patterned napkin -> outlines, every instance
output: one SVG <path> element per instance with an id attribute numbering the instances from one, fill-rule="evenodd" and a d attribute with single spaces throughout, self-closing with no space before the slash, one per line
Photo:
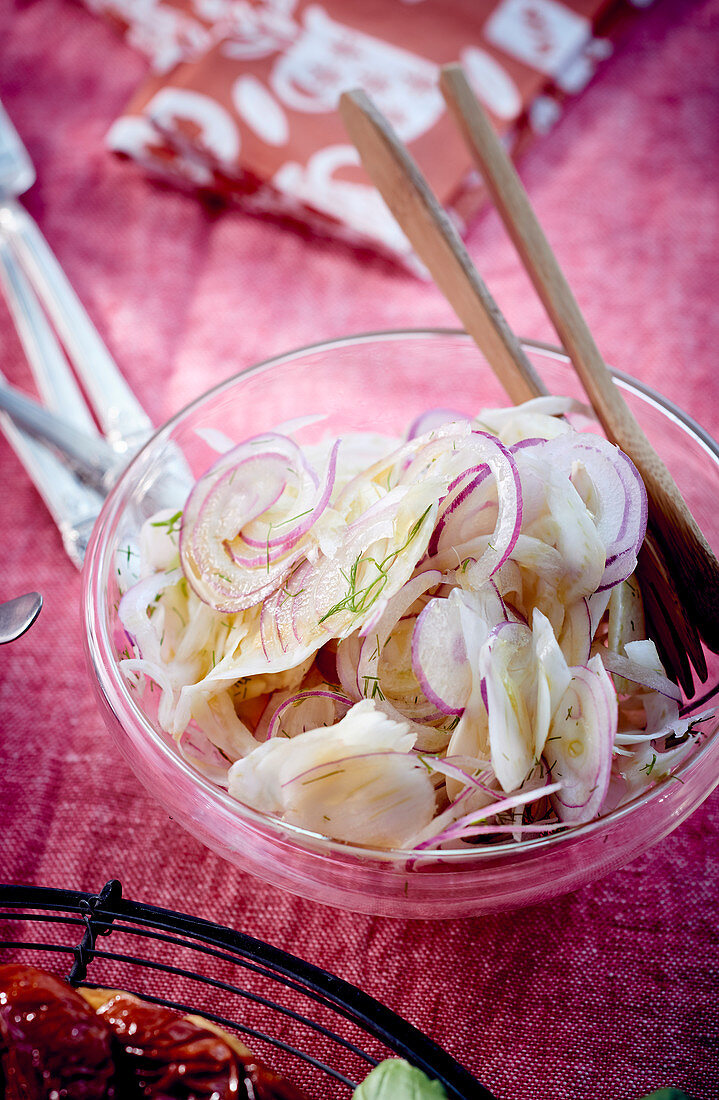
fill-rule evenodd
<path id="1" fill-rule="evenodd" d="M 580 91 L 590 79 L 598 62 L 612 51 L 608 36 L 630 5 L 611 0 L 326 0 L 321 4 L 305 0 L 86 0 L 88 6 L 117 22 L 129 42 L 150 57 L 153 73 L 108 134 L 111 147 L 151 171 L 182 185 L 238 200 L 245 209 L 281 215 L 359 243 L 370 243 L 409 261 L 410 247 L 363 172 L 335 109 L 340 92 L 361 85 L 393 124 L 462 231 L 483 200 L 480 180 L 444 107 L 438 84 L 439 67 L 458 59 L 513 153 L 554 124 L 567 97 Z"/>

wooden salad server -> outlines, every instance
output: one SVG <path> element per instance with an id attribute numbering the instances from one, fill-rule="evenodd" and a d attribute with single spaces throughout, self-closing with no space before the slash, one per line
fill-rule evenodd
<path id="1" fill-rule="evenodd" d="M 649 502 L 649 531 L 639 562 L 642 590 L 665 664 L 689 696 L 694 692 L 690 660 L 701 680 L 708 675 L 700 635 L 709 648 L 719 652 L 719 564 L 664 464 L 651 446 L 614 383 L 545 238 L 515 170 L 459 67 L 451 66 L 442 71 L 441 88 L 486 179 L 489 190 L 608 437 L 633 459 L 646 484 Z M 406 236 L 515 403 L 548 392 L 482 280 L 458 234 L 404 146 L 366 94 L 360 90 L 343 93 L 339 110 L 364 166 Z"/>

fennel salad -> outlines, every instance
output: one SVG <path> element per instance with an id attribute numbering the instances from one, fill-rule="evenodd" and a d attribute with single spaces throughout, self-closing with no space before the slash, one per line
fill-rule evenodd
<path id="1" fill-rule="evenodd" d="M 215 442 L 220 454 L 177 510 L 163 509 L 144 523 L 124 577 L 119 614 L 128 642 L 120 664 L 134 691 L 159 693 L 157 720 L 191 762 L 242 803 L 262 813 L 335 840 L 376 849 L 443 849 L 526 839 L 590 821 L 618 807 L 673 771 L 702 737 L 695 725 L 711 715 L 680 716 L 681 691 L 665 674 L 654 642 L 647 638 L 636 566 L 648 519 L 645 486 L 629 458 L 599 435 L 574 429 L 568 417 L 578 408 L 571 399 L 543 397 L 509 409 L 484 409 L 475 417 L 434 409 L 410 424 L 402 440 L 363 431 L 300 446 L 291 425 L 234 444 Z"/>

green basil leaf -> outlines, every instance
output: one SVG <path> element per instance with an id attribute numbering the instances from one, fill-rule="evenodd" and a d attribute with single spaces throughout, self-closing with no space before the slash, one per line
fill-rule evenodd
<path id="1" fill-rule="evenodd" d="M 641 1100 L 692 1100 L 692 1098 L 682 1090 L 674 1088 L 663 1088 L 646 1096 Z"/>
<path id="2" fill-rule="evenodd" d="M 353 1100 L 447 1100 L 446 1093 L 442 1085 L 437 1081 L 432 1081 L 420 1070 L 401 1059 L 388 1059 L 378 1064 L 354 1093 Z"/>

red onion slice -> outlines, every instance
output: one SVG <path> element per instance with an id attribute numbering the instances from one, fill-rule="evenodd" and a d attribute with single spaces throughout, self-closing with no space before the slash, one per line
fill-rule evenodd
<path id="1" fill-rule="evenodd" d="M 408 580 L 387 603 L 380 618 L 371 625 L 364 626 L 360 634 L 365 635 L 359 654 L 356 672 L 357 689 L 362 697 L 372 696 L 373 684 L 379 685 L 378 671 L 381 654 L 398 622 L 414 604 L 420 596 L 439 585 L 443 577 L 438 570 L 427 570 Z"/>
<path id="2" fill-rule="evenodd" d="M 478 590 L 510 556 L 518 538 L 522 524 L 523 504 L 520 476 L 514 456 L 499 440 L 483 432 L 473 431 L 456 451 L 458 464 L 457 475 L 441 505 L 436 528 L 430 546 L 427 564 L 445 570 L 455 568 L 462 564 L 461 546 L 470 539 L 476 539 L 477 531 L 486 532 L 488 537 L 478 560 L 467 562 L 464 572 L 468 586 Z M 479 524 L 478 517 L 485 511 L 487 516 Z"/>
<path id="3" fill-rule="evenodd" d="M 554 465 L 558 465 L 575 484 L 582 484 L 578 468 L 580 464 L 591 484 L 591 500 L 588 505 L 593 514 L 597 530 L 606 548 L 606 566 L 598 591 L 609 588 L 630 576 L 636 566 L 636 558 L 646 532 L 647 516 L 647 500 L 645 487 L 636 468 L 629 458 L 616 447 L 601 437 L 585 433 L 569 432 L 548 441 L 542 449 L 543 455 Z"/>
<path id="4" fill-rule="evenodd" d="M 302 540 L 327 505 L 334 481 L 338 443 L 333 448 L 323 486 L 319 487 L 317 476 L 307 465 L 298 446 L 284 437 L 271 433 L 247 441 L 220 458 L 192 489 L 184 510 L 180 538 L 180 553 L 183 572 L 199 597 L 218 611 L 239 611 L 260 602 L 279 586 L 302 552 Z M 273 508 L 272 518 L 258 523 Z"/>
<path id="5" fill-rule="evenodd" d="M 461 412 L 454 410 L 442 408 L 434 408 L 423 413 L 412 421 L 407 432 L 406 438 L 410 441 L 448 424 L 463 422 L 472 423 L 472 418 Z"/>
<path id="6" fill-rule="evenodd" d="M 488 784 L 491 779 L 491 773 L 485 772 L 479 773 L 484 777 L 484 781 L 475 773 L 476 769 L 469 771 L 466 765 L 463 767 L 453 762 L 449 756 L 442 759 L 430 756 L 424 756 L 420 753 L 419 755 L 425 765 L 430 771 L 434 771 L 446 777 L 457 781 L 463 788 L 467 787 L 476 788 L 495 798 L 498 792 Z"/>
<path id="7" fill-rule="evenodd" d="M 270 721 L 267 735 L 268 739 L 282 735 L 290 738 L 308 730 L 332 726 L 344 717 L 353 702 L 339 692 L 319 688 L 290 693 L 274 710 Z"/>
<path id="8" fill-rule="evenodd" d="M 601 647 L 598 653 L 607 671 L 643 687 L 648 690 L 657 692 L 680 703 L 682 702 L 682 693 L 678 686 L 661 673 L 639 662 Z"/>
<path id="9" fill-rule="evenodd" d="M 516 453 L 521 478 L 524 507 L 522 531 L 512 556 L 529 574 L 536 574 L 537 578 L 546 588 L 555 590 L 557 604 L 567 606 L 584 596 L 594 593 L 604 574 L 606 563 L 606 546 L 598 531 L 592 514 L 561 464 L 549 461 L 544 447 Z M 551 616 L 559 629 L 563 615 L 559 606 L 558 614 Z M 568 438 L 566 433 L 560 439 Z"/>
<path id="10" fill-rule="evenodd" d="M 509 614 L 496 588 L 490 582 L 476 593 L 454 588 L 446 598 L 431 599 L 418 617 L 412 640 L 412 666 L 416 677 L 428 699 L 444 713 L 450 715 L 460 715 L 467 704 L 477 671 L 479 651 L 491 632 L 498 624 L 509 620 Z"/>
<path id="11" fill-rule="evenodd" d="M 504 824 L 500 823 L 489 824 L 488 819 L 549 796 L 555 795 L 561 788 L 561 783 L 551 783 L 533 788 L 529 787 L 524 790 L 484 806 L 462 816 L 432 835 L 426 836 L 414 844 L 415 850 L 425 850 L 444 843 L 478 835 L 507 832 L 547 832 L 559 826 L 550 822 L 526 825 L 520 823 Z M 430 830 L 426 829 L 425 834 Z"/>
<path id="12" fill-rule="evenodd" d="M 314 501 L 308 500 L 309 507 L 305 508 L 298 516 L 298 522 L 293 526 L 284 523 L 271 525 L 273 530 L 282 529 L 282 533 L 271 538 L 271 531 L 267 532 L 265 537 L 255 538 L 243 533 L 243 538 L 248 546 L 262 549 L 265 556 L 268 549 L 278 548 L 282 554 L 293 545 L 309 531 L 312 525 L 325 509 L 329 503 L 335 481 L 338 449 L 341 441 L 337 439 L 331 450 L 322 488 L 319 488 L 319 480 L 310 467 L 307 471 L 315 489 L 319 489 Z M 265 560 L 264 556 L 259 559 L 260 564 Z"/>
<path id="13" fill-rule="evenodd" d="M 470 693 L 472 684 L 472 673 L 463 633 L 459 607 L 460 591 L 454 588 L 448 598 L 437 598 L 430 600 L 418 617 L 412 640 L 412 665 L 416 678 L 428 700 L 446 715 L 459 715 L 463 711 Z"/>
<path id="14" fill-rule="evenodd" d="M 466 469 L 449 485 L 447 494 L 440 504 L 436 526 L 428 547 L 428 556 L 432 557 L 439 552 L 441 539 L 443 549 L 450 543 L 455 546 L 481 534 L 490 534 L 496 522 L 496 500 L 493 483 L 484 484 L 490 475 L 490 468 L 486 463 Z M 491 526 L 487 526 L 486 520 L 482 513 L 492 511 Z M 482 492 L 477 491 L 484 485 Z"/>

